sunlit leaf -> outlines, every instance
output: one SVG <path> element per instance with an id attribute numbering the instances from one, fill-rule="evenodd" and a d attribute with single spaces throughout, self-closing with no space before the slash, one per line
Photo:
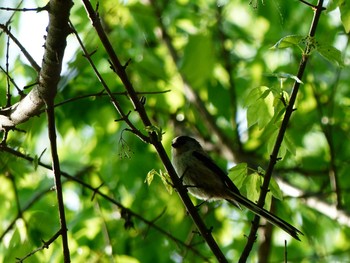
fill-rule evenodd
<path id="1" fill-rule="evenodd" d="M 244 188 L 246 189 L 245 193 L 246 191 L 247 198 L 254 202 L 256 202 L 259 198 L 260 193 L 262 184 L 262 177 L 256 173 L 252 173 L 245 178 L 244 183 Z"/>
<path id="2" fill-rule="evenodd" d="M 344 62 L 342 58 L 342 55 L 340 51 L 334 47 L 329 45 L 318 45 L 317 50 L 319 54 L 332 63 L 338 66 L 342 67 L 344 66 Z"/>
<path id="3" fill-rule="evenodd" d="M 283 72 L 279 72 L 275 73 L 269 73 L 265 74 L 265 75 L 278 78 L 278 79 L 283 78 L 288 79 L 292 79 L 296 81 L 297 82 L 302 84 L 303 82 L 296 76 L 292 74 Z"/>
<path id="4" fill-rule="evenodd" d="M 340 11 L 341 15 L 341 20 L 346 33 L 348 34 L 350 31 L 350 2 L 347 0 L 342 0 L 340 5 L 339 6 Z"/>
<path id="5" fill-rule="evenodd" d="M 154 175 L 158 173 L 153 169 L 147 173 L 146 178 L 144 182 L 146 183 L 150 186 L 154 178 Z"/>
<path id="6" fill-rule="evenodd" d="M 279 186 L 274 178 L 272 177 L 270 181 L 269 188 L 269 189 L 273 196 L 274 197 L 279 200 L 283 200 L 283 194 L 280 188 L 279 187 Z"/>
<path id="7" fill-rule="evenodd" d="M 305 37 L 306 36 L 296 35 L 288 35 L 290 36 L 286 36 L 280 39 L 275 45 L 270 48 L 273 49 L 280 49 L 287 48 L 295 46 L 298 46 Z"/>
<path id="8" fill-rule="evenodd" d="M 248 168 L 247 163 L 240 163 L 229 169 L 229 176 L 236 186 L 240 189 L 248 173 Z"/>

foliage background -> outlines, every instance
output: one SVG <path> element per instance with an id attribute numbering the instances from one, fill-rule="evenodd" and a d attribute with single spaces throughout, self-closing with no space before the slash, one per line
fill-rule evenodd
<path id="1" fill-rule="evenodd" d="M 105 28 L 121 61 L 128 62 L 127 71 L 131 81 L 138 92 L 146 97 L 146 109 L 154 124 L 164 130 L 163 143 L 170 154 L 171 138 L 181 134 L 188 134 L 198 137 L 222 168 L 229 168 L 241 163 L 230 175 L 244 194 L 256 201 L 262 179 L 257 173 L 243 171 L 241 178 L 237 172 L 246 163 L 252 170 L 265 169 L 279 128 L 283 98 L 287 100 L 301 59 L 301 51 L 296 47 L 281 49 L 269 49 L 282 38 L 289 35 L 307 36 L 313 14 L 312 8 L 298 1 L 215 1 L 100 1 L 98 9 Z M 148 221 L 143 220 L 124 210 L 75 181 L 65 180 L 64 191 L 72 262 L 203 262 L 203 257 L 214 262 L 212 254 L 201 238 L 176 193 L 170 195 L 159 178 L 155 177 L 150 186 L 145 183 L 146 176 L 153 169 L 160 171 L 163 167 L 154 149 L 127 131 L 127 127 L 113 107 L 108 97 L 100 93 L 103 88 L 84 57 L 75 37 L 72 33 L 68 38 L 66 61 L 55 102 L 66 102 L 56 107 L 59 153 L 62 170 L 104 193 Z M 288 261 L 293 262 L 343 262 L 349 259 L 349 213 L 348 209 L 350 181 L 348 177 L 350 150 L 349 141 L 349 68 L 336 65 L 313 51 L 307 68 L 292 117 L 274 174 L 281 184 L 294 186 L 294 191 L 282 187 L 284 201 L 274 201 L 273 211 L 300 229 L 305 235 L 299 243 L 275 228 L 271 244 L 261 230 L 250 258 L 251 262 L 282 262 L 284 258 L 284 239 L 288 241 Z M 0 151 L 0 204 L 3 211 L 0 215 L 0 262 L 13 262 L 39 247 L 60 229 L 51 171 L 40 166 L 38 162 L 50 164 L 49 144 L 45 114 L 40 114 L 9 133 L 6 142 L 9 147 L 34 158 L 32 163 L 4 151 Z M 227 258 L 233 262 L 237 261 L 245 245 L 252 215 L 245 210 L 240 211 L 224 202 L 203 204 L 199 210 L 208 227 L 213 227 L 213 234 Z M 126 112 L 130 111 L 130 119 L 142 132 L 146 132 L 124 93 L 124 87 L 110 68 L 107 57 L 81 3 L 76 1 L 71 12 L 71 20 L 89 52 L 96 51 L 91 57 L 104 79 Z M 341 51 L 346 66 L 349 60 L 347 21 L 336 9 L 331 12 L 323 12 L 316 34 L 317 43 L 336 47 Z M 37 75 L 15 45 L 10 42 L 9 74 L 20 89 L 36 81 Z M 48 247 L 29 257 L 25 262 L 62 262 L 60 238 Z M 11 26 L 13 34 L 21 37 L 28 26 L 19 22 L 30 13 L 3 11 L 5 20 L 13 14 Z M 7 77 L 4 73 L 0 75 L 0 103 L 6 105 Z M 1 66 L 5 69 L 7 35 L 1 33 Z M 44 1 L 24 2 L 21 7 L 44 6 Z M 343 3 L 343 10 L 347 10 L 343 1 L 331 1 L 328 5 L 329 10 Z M 18 38 L 24 46 L 29 45 L 31 40 L 27 38 Z M 154 228 L 153 224 L 170 233 L 170 237 Z M 12 87 L 13 100 L 19 100 L 18 92 Z M 272 189 L 271 193 L 280 198 L 280 190 Z M 288 73 L 287 78 L 278 77 L 280 73 Z M 320 211 L 320 204 L 326 205 L 326 210 Z M 161 32 L 160 20 L 167 33 Z M 10 7 L 3 0 L 1 7 Z M 180 239 L 187 247 L 173 239 Z M 198 95 L 193 99 L 191 91 Z"/>

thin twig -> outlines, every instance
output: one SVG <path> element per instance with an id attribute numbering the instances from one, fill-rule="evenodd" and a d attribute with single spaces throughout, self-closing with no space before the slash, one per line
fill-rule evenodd
<path id="1" fill-rule="evenodd" d="M 50 245 L 60 236 L 62 231 L 60 230 L 54 234 L 48 241 L 43 241 L 42 239 L 43 244 L 42 246 L 32 251 L 24 257 L 22 258 L 16 258 L 17 262 L 21 263 L 26 259 L 30 257 L 39 251 L 49 248 Z"/>
<path id="2" fill-rule="evenodd" d="M 7 87 L 6 96 L 7 98 L 6 103 L 6 107 L 9 107 L 11 104 L 11 92 L 10 85 L 9 68 L 9 55 L 10 49 L 9 51 L 10 41 L 10 37 L 7 38 L 6 53 L 6 70 L 5 70 L 7 78 L 6 77 Z M 9 32 L 11 29 L 12 28 L 9 28 Z"/>
<path id="3" fill-rule="evenodd" d="M 141 131 L 135 127 L 131 121 L 129 119 L 127 114 L 125 114 L 121 106 L 117 100 L 116 100 L 108 86 L 97 69 L 91 58 L 91 56 L 86 49 L 84 44 L 83 43 L 74 27 L 74 25 L 70 22 L 69 21 L 70 26 L 78 41 L 83 51 L 84 55 L 87 59 L 98 79 L 101 83 L 104 89 L 107 93 L 111 100 L 113 105 L 121 116 L 121 119 L 127 123 L 131 129 L 134 134 L 144 141 L 147 142 L 149 141 L 148 137 L 141 133 Z"/>
<path id="4" fill-rule="evenodd" d="M 47 10 L 47 6 L 43 6 L 45 7 L 28 8 L 14 8 L 4 7 L 0 7 L 0 10 L 9 11 L 15 11 L 22 12 L 33 11 L 37 12 L 37 13 L 42 11 Z"/>
<path id="5" fill-rule="evenodd" d="M 15 36 L 11 33 L 6 25 L 2 24 L 0 24 L 0 29 L 2 29 L 11 39 L 15 44 L 19 47 L 23 54 L 27 59 L 33 68 L 39 73 L 41 68 L 40 67 L 35 61 L 34 59 L 24 47 Z"/>
<path id="6" fill-rule="evenodd" d="M 102 96 L 110 96 L 106 93 L 102 92 L 99 92 L 95 93 L 87 94 L 71 98 L 66 100 L 55 104 L 55 107 L 58 107 L 63 105 L 69 103 L 79 100 L 89 98 L 94 98 Z M 172 91 L 170 90 L 165 90 L 163 91 L 159 91 L 141 92 L 137 92 L 137 94 L 142 95 L 150 95 L 161 94 L 166 93 Z M 112 92 L 112 95 L 115 96 L 127 96 L 127 92 Z"/>
<path id="7" fill-rule="evenodd" d="M 13 84 L 21 98 L 23 98 L 25 95 L 22 90 L 18 87 L 14 80 L 9 74 L 8 70 L 5 70 L 0 64 L 0 70 L 3 71 L 3 72 L 6 76 L 9 82 Z M 11 106 L 11 104 L 7 105 L 9 106 L 5 106 L 7 107 Z"/>
<path id="8" fill-rule="evenodd" d="M 127 208 L 113 198 L 105 194 L 98 188 L 94 187 L 80 179 L 80 174 L 84 174 L 89 167 L 79 172 L 74 176 L 71 175 L 63 171 L 61 173 L 62 176 L 71 181 L 73 181 L 90 190 L 93 192 L 93 195 L 98 195 L 107 201 L 115 205 L 120 209 L 126 211 L 133 217 L 136 218 L 157 231 L 174 242 L 175 243 L 187 248 L 204 261 L 208 261 L 208 259 L 192 246 L 185 243 L 181 240 L 177 238 L 170 233 L 155 224 L 154 220 L 147 220 L 141 215 Z M 26 160 L 31 163 L 35 162 L 35 159 L 31 157 L 4 145 L 0 145 L 0 150 L 4 151 L 13 155 L 19 158 Z M 46 194 L 52 190 L 48 189 L 34 196 L 27 204 L 22 207 L 21 213 L 22 213 L 31 207 L 35 202 Z M 0 242 L 8 231 L 14 226 L 16 221 L 19 218 L 17 217 L 0 237 Z M 36 163 L 39 165 L 39 166 L 49 170 L 53 170 L 51 166 L 40 161 Z M 62 182 L 65 183 L 66 181 Z"/>

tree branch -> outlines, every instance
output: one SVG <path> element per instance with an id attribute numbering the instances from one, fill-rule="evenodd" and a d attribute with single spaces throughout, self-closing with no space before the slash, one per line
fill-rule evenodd
<path id="1" fill-rule="evenodd" d="M 73 4 L 70 0 L 61 1 L 59 0 L 51 0 L 47 6 L 49 14 L 48 34 L 46 38 L 45 51 L 42 63 L 42 68 L 39 77 L 38 91 L 39 95 L 43 100 L 46 105 L 47 118 L 48 122 L 48 133 L 50 141 L 52 164 L 52 168 L 54 175 L 59 214 L 61 229 L 60 233 L 62 237 L 63 257 L 65 263 L 70 263 L 70 256 L 67 231 L 68 231 L 66 222 L 62 186 L 60 165 L 57 151 L 56 130 L 55 122 L 54 101 L 56 94 L 62 66 L 62 62 L 66 45 L 66 38 L 70 31 L 68 24 L 70 10 Z"/>
<path id="2" fill-rule="evenodd" d="M 281 179 L 278 179 L 278 183 L 282 191 L 287 193 L 291 196 L 297 198 L 305 203 L 309 207 L 323 214 L 333 220 L 335 220 L 340 224 L 347 227 L 350 227 L 350 214 L 348 210 L 344 209 L 340 209 L 335 205 L 326 202 L 325 199 L 320 199 L 319 196 L 315 197 L 289 184 Z"/>
<path id="3" fill-rule="evenodd" d="M 86 173 L 86 168 L 73 176 L 63 171 L 60 174 L 68 180 L 69 180 L 77 183 L 93 192 L 93 196 L 98 195 L 107 201 L 117 206 L 122 212 L 122 213 L 126 213 L 139 220 L 168 238 L 177 244 L 187 248 L 204 261 L 208 261 L 208 259 L 192 246 L 185 243 L 181 240 L 177 238 L 162 228 L 155 224 L 155 220 L 149 220 L 145 218 L 141 215 L 124 206 L 113 198 L 101 192 L 100 187 L 94 187 L 80 179 L 80 175 Z M 13 149 L 4 145 L 0 145 L 0 151 L 4 151 L 9 153 L 19 158 L 26 160 L 31 163 L 37 162 L 31 157 Z M 52 190 L 50 188 L 37 194 L 26 204 L 22 206 L 21 213 L 22 214 L 34 204 L 34 203 Z M 12 229 L 16 222 L 19 217 L 18 215 L 6 229 L 0 237 L 0 242 L 8 232 Z M 52 167 L 39 161 L 36 165 L 52 171 Z"/>
<path id="4" fill-rule="evenodd" d="M 118 101 L 115 99 L 114 94 L 109 88 L 107 84 L 104 80 L 99 72 L 96 67 L 91 58 L 91 56 L 86 49 L 83 43 L 75 29 L 72 23 L 70 23 L 70 25 L 81 47 L 83 51 L 84 55 L 88 61 L 98 79 L 101 83 L 104 89 L 108 95 L 111 100 L 113 105 L 120 115 L 122 120 L 126 122 L 126 124 L 130 127 L 132 132 L 142 140 L 146 142 L 150 141 L 149 140 L 148 137 L 141 133 L 141 131 L 137 129 L 129 119 L 128 114 L 125 114 L 124 111 Z M 127 95 L 127 92 L 124 94 Z"/>
<path id="5" fill-rule="evenodd" d="M 290 119 L 292 114 L 294 110 L 294 106 L 299 89 L 301 83 L 295 80 L 289 103 L 288 103 L 284 117 L 272 152 L 270 157 L 270 161 L 267 168 L 260 194 L 258 202 L 258 206 L 263 207 L 264 205 L 266 196 L 269 190 L 269 185 L 273 170 L 278 160 L 278 154 Z M 254 243 L 256 239 L 256 234 L 259 227 L 259 223 L 260 217 L 255 215 L 252 225 L 248 239 L 247 243 L 241 256 L 239 262 L 246 262 Z M 314 15 L 309 34 L 310 37 L 314 37 L 319 20 L 321 14 L 323 10 L 322 6 L 323 4 L 323 0 L 318 1 L 317 9 L 314 13 Z M 300 62 L 297 77 L 299 80 L 303 80 L 303 76 L 309 56 L 308 52 L 309 48 L 308 44 L 305 48 L 305 51 Z"/>
<path id="6" fill-rule="evenodd" d="M 201 234 L 217 258 L 219 262 L 227 262 L 227 260 L 218 246 L 213 237 L 210 230 L 206 227 L 204 223 L 190 199 L 187 193 L 187 189 L 183 186 L 172 165 L 168 157 L 164 148 L 159 139 L 161 135 L 157 134 L 153 131 L 149 131 L 149 142 L 154 146 L 168 173 L 172 181 L 175 188 L 193 220 L 197 226 Z M 115 71 L 121 80 L 135 109 L 138 113 L 146 129 L 153 126 L 145 110 L 143 103 L 140 101 L 138 96 L 126 73 L 125 68 L 119 60 L 100 22 L 98 14 L 95 11 L 88 0 L 82 0 L 83 3 L 93 25 L 109 57 Z"/>
<path id="7" fill-rule="evenodd" d="M 61 234 L 62 230 L 60 230 L 54 234 L 48 241 L 44 241 L 42 240 L 43 245 L 40 247 L 32 251 L 22 258 L 16 258 L 17 260 L 17 262 L 22 262 L 26 259 L 30 257 L 39 251 L 40 251 L 46 248 L 47 249 Z"/>

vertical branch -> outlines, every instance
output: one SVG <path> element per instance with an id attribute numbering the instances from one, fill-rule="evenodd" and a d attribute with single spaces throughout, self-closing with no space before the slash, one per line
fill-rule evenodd
<path id="1" fill-rule="evenodd" d="M 288 104 L 286 110 L 273 150 L 270 156 L 270 161 L 267 168 L 258 202 L 258 206 L 263 207 L 264 205 L 266 196 L 269 190 L 269 185 L 272 174 L 274 167 L 278 160 L 278 153 L 284 137 L 289 121 L 294 110 L 294 106 L 299 89 L 301 83 L 295 80 L 293 87 L 292 93 Z M 260 216 L 255 216 L 253 221 L 251 230 L 248 239 L 247 243 L 241 256 L 239 262 L 246 262 L 254 243 L 256 239 L 256 234 L 259 227 Z M 315 36 L 316 29 L 319 21 L 320 16 L 323 10 L 323 0 L 319 0 L 317 6 L 317 7 L 314 11 L 313 21 L 312 21 L 310 30 L 309 35 L 311 38 Z M 301 80 L 303 76 L 305 70 L 309 55 L 309 50 L 310 48 L 308 44 L 306 47 L 300 63 L 297 75 L 297 78 Z"/>
<path id="2" fill-rule="evenodd" d="M 54 174 L 57 200 L 60 220 L 63 252 L 64 262 L 66 263 L 70 262 L 70 256 L 68 242 L 67 227 L 65 215 L 63 196 L 60 165 L 57 151 L 56 130 L 55 122 L 54 101 L 57 90 L 57 85 L 59 81 L 62 67 L 62 62 L 66 45 L 66 38 L 70 31 L 68 24 L 70 10 L 73 4 L 71 0 L 50 0 L 46 7 L 49 13 L 49 22 L 45 46 L 45 53 L 42 61 L 42 65 L 39 77 L 38 91 L 39 95 L 45 103 L 48 123 L 48 133 L 51 147 L 52 167 Z"/>
<path id="3" fill-rule="evenodd" d="M 10 37 L 7 38 L 6 56 L 6 64 L 7 82 L 7 89 L 6 96 L 7 98 L 6 103 L 6 107 L 9 107 L 11 104 L 11 97 L 10 82 L 9 69 L 9 65 L 8 60 L 9 62 L 9 47 Z M 9 31 L 11 30 L 9 27 Z"/>
<path id="4" fill-rule="evenodd" d="M 325 124 L 321 123 L 321 127 L 323 132 L 325 136 L 329 147 L 330 155 L 330 163 L 329 174 L 330 182 L 332 190 L 336 193 L 336 205 L 338 209 L 343 209 L 342 197 L 342 193 L 339 181 L 339 176 L 337 167 L 336 162 L 336 149 L 334 148 L 333 129 L 333 124 L 329 123 Z M 327 116 L 331 122 L 334 117 L 335 103 L 335 96 L 339 82 L 341 73 L 341 68 L 339 68 L 336 74 L 334 83 L 333 84 L 333 89 L 329 99 L 329 103 L 326 105 L 329 105 L 328 110 Z M 320 112 L 321 118 L 323 117 L 321 109 L 321 103 L 318 97 L 315 96 L 318 104 L 318 108 Z M 347 36 L 347 42 L 344 51 L 346 50 L 350 43 L 349 33 Z"/>
<path id="5" fill-rule="evenodd" d="M 55 124 L 54 102 L 55 101 L 51 100 L 46 102 L 47 109 L 46 110 L 47 114 L 48 126 L 48 131 L 51 149 L 52 169 L 54 174 L 55 182 L 56 194 L 58 205 L 61 230 L 60 232 L 62 237 L 62 241 L 64 261 L 66 263 L 70 262 L 70 256 L 68 242 L 67 227 L 65 215 L 63 195 L 62 185 L 61 178 L 61 173 L 59 159 L 57 151 L 56 129 Z"/>

